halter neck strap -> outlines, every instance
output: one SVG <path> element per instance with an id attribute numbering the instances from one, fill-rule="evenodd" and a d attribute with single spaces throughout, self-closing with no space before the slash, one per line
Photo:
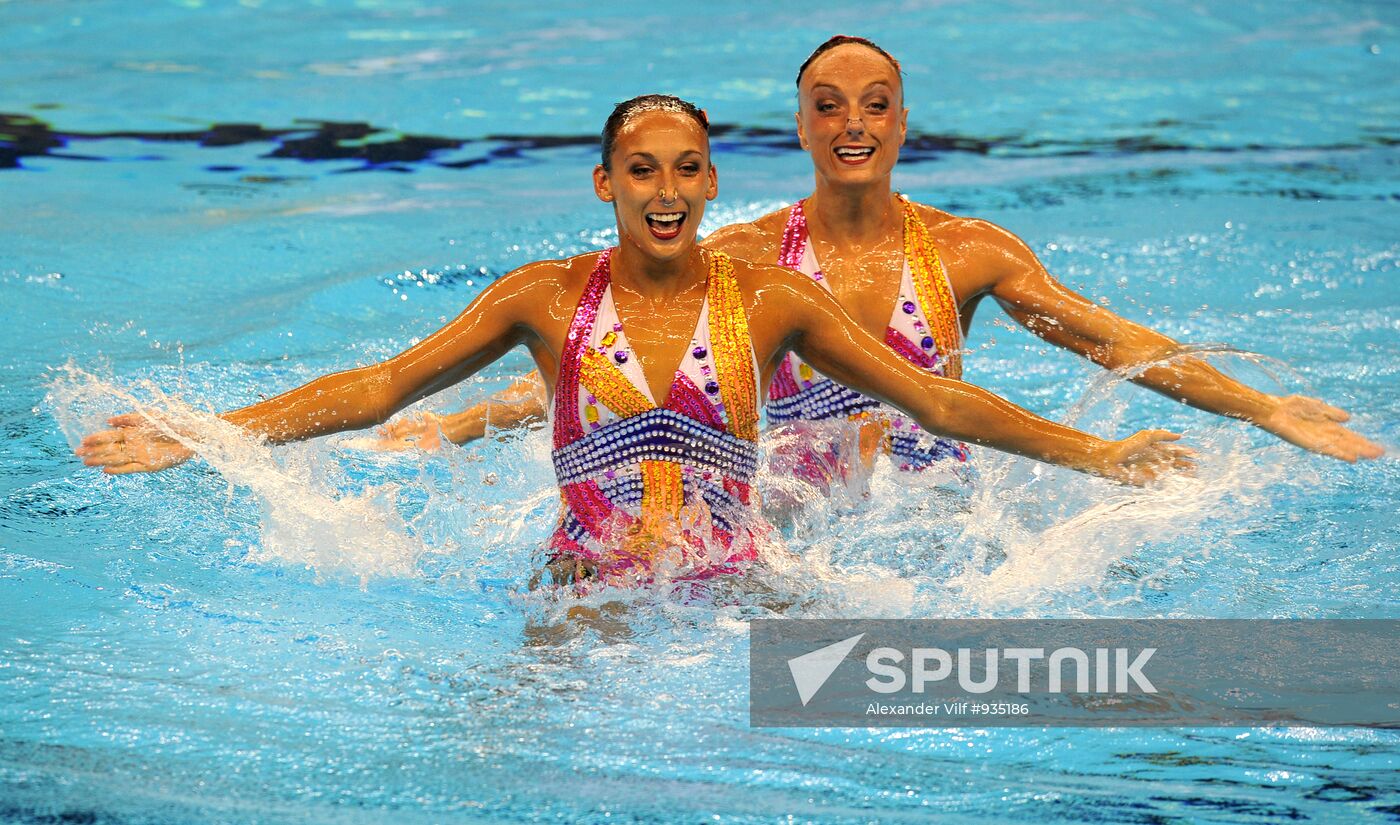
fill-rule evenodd
<path id="1" fill-rule="evenodd" d="M 808 233 L 804 209 L 805 199 L 794 203 L 789 212 L 789 216 L 782 236 L 778 264 L 791 269 L 799 269 L 801 264 L 808 240 Z"/>
<path id="2" fill-rule="evenodd" d="M 957 379 L 961 378 L 961 357 L 962 339 L 957 304 L 937 250 L 914 204 L 901 194 L 895 193 L 903 207 L 904 249 L 919 303 L 937 344 L 938 351 L 946 359 L 944 373 L 947 378 Z"/>
<path id="3" fill-rule="evenodd" d="M 586 349 L 595 323 L 603 295 L 609 283 L 609 262 L 613 249 L 609 248 L 600 254 L 583 292 L 569 328 L 562 353 L 559 375 L 555 390 L 555 407 L 554 448 L 558 449 L 580 438 L 585 434 L 579 417 L 577 397 L 579 392 L 582 351 Z"/>

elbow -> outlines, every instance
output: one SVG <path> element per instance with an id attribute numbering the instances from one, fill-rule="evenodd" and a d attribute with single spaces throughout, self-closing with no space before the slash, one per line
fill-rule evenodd
<path id="1" fill-rule="evenodd" d="M 948 393 L 936 393 L 926 393 L 917 411 L 917 419 L 921 427 L 933 435 L 954 438 L 965 438 L 967 428 L 964 424 L 960 410 L 967 406 L 958 404 Z"/>

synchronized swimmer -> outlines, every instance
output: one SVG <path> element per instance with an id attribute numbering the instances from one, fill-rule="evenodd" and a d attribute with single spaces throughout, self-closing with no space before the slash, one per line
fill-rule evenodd
<path id="1" fill-rule="evenodd" d="M 937 373 L 884 345 L 848 314 L 821 283 L 776 264 L 756 263 L 695 243 L 706 203 L 717 195 L 717 175 L 710 161 L 707 117 L 694 105 L 670 96 L 647 95 L 618 104 L 603 130 L 601 161 L 592 172 L 595 194 L 613 206 L 619 241 L 613 249 L 525 265 L 492 283 L 454 320 L 416 345 L 381 363 L 327 375 L 265 401 L 225 413 L 220 417 L 269 442 L 282 443 L 381 424 L 404 407 L 474 375 L 518 345 L 528 348 L 553 400 L 553 461 L 562 498 L 562 517 L 548 547 L 556 583 L 588 578 L 622 584 L 646 581 L 663 567 L 672 578 L 696 578 L 737 571 L 748 565 L 766 531 L 753 490 L 762 393 L 793 352 L 815 371 L 898 411 L 934 437 L 970 442 L 1130 483 L 1139 483 L 1192 467 L 1191 451 L 1171 443 L 1178 435 L 1148 430 L 1119 441 L 1106 440 L 1038 417 L 973 385 Z M 76 450 L 86 463 L 112 474 L 159 471 L 192 458 L 187 436 L 172 436 L 137 412 L 111 418 L 111 429 L 88 435 Z M 842 259 L 821 247 L 822 259 L 832 275 L 879 263 L 879 256 Z M 840 134 L 803 125 L 809 144 Z M 893 148 L 903 133 L 903 114 L 891 116 Z M 892 147 L 882 176 L 872 177 L 887 188 Z M 826 225 L 814 219 L 810 223 L 818 238 Z M 953 360 L 948 349 L 934 366 Z M 860 130 L 877 125 L 872 115 Z"/>

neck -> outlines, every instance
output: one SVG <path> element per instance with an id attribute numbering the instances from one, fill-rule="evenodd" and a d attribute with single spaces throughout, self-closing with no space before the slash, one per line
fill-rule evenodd
<path id="1" fill-rule="evenodd" d="M 610 262 L 612 280 L 652 300 L 664 300 L 672 298 L 694 286 L 697 272 L 704 273 L 705 265 L 700 247 L 692 245 L 687 253 L 668 260 L 659 260 L 649 256 L 624 236 Z"/>
<path id="2" fill-rule="evenodd" d="M 813 195 L 807 199 L 804 209 L 809 225 L 814 224 L 822 237 L 833 242 L 868 242 L 883 239 L 898 222 L 899 214 L 891 191 L 890 180 L 887 176 L 869 184 L 857 186 L 834 186 L 819 177 Z"/>

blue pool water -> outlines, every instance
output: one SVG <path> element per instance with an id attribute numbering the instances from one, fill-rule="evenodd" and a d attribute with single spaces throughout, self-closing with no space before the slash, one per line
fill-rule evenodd
<path id="1" fill-rule="evenodd" d="M 1029 3 L 841 4 L 801 12 L 728 1 L 676 11 L 648 4 L 560 8 L 399 0 L 277 2 L 0 2 L 0 421 L 6 436 L 0 491 L 0 820 L 22 822 L 863 821 L 1342 822 L 1400 820 L 1400 741 L 1394 732 L 1341 729 L 764 730 L 747 725 L 747 619 L 781 609 L 786 616 L 1400 617 L 1396 461 L 1351 466 L 1319 458 L 1109 379 L 982 308 L 971 334 L 966 377 L 1039 412 L 1107 434 L 1158 425 L 1180 430 L 1203 455 L 1200 476 L 1145 493 L 978 451 L 979 481 L 963 490 L 877 475 L 872 502 L 854 511 L 824 512 L 791 545 L 803 567 L 771 566 L 768 595 L 689 605 L 643 591 L 611 630 L 548 634 L 568 601 L 525 588 L 556 510 L 546 441 L 538 434 L 425 458 L 365 453 L 349 434 L 269 451 L 213 432 L 209 459 L 159 476 L 109 479 L 81 468 L 67 450 L 105 416 L 149 400 L 186 415 L 227 408 L 399 350 L 459 311 L 489 279 L 524 262 L 607 245 L 612 217 L 588 187 L 597 130 L 615 100 L 658 89 L 694 98 L 710 111 L 722 189 L 705 229 L 758 215 L 809 192 L 810 168 L 790 137 L 793 68 L 831 32 L 866 33 L 898 55 L 907 67 L 911 138 L 895 183 L 915 199 L 994 220 L 1019 234 L 1071 286 L 1185 342 L 1236 347 L 1210 357 L 1261 387 L 1314 393 L 1352 411 L 1357 429 L 1395 449 L 1399 416 L 1400 8 L 1388 3 Z M 423 404 L 441 410 L 499 387 L 527 363 L 515 352 L 478 379 Z"/>

